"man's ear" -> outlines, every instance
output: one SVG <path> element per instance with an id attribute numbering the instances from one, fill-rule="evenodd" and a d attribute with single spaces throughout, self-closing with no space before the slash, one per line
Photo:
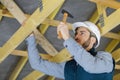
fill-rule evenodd
<path id="1" fill-rule="evenodd" d="M 86 49 L 88 52 L 92 47 L 93 49 L 93 47 L 96 42 L 96 38 L 94 37 L 90 37 L 90 43 L 88 47 Z"/>
<path id="2" fill-rule="evenodd" d="M 90 42 L 93 46 L 96 42 L 96 38 L 95 37 L 91 37 L 90 40 L 92 42 Z"/>

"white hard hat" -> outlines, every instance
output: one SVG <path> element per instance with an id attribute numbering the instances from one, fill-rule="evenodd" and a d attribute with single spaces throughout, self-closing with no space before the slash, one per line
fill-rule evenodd
<path id="1" fill-rule="evenodd" d="M 86 22 L 76 22 L 72 24 L 73 30 L 74 34 L 75 33 L 75 29 L 78 27 L 84 27 L 88 29 L 93 33 L 94 33 L 97 39 L 97 43 L 95 47 L 96 48 L 99 46 L 100 42 L 100 31 L 97 26 L 93 23 L 89 21 L 84 21 Z"/>

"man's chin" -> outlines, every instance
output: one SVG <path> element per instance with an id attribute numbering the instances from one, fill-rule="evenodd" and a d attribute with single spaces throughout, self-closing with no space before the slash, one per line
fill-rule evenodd
<path id="1" fill-rule="evenodd" d="M 79 42 L 76 42 L 81 45 L 83 45 Z"/>
<path id="2" fill-rule="evenodd" d="M 79 40 L 75 40 L 78 44 L 82 45 L 80 41 Z"/>

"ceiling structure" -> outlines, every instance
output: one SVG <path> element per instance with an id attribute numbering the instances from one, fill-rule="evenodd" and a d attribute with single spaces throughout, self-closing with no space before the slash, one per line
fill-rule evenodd
<path id="1" fill-rule="evenodd" d="M 120 64 L 118 63 L 120 59 L 120 55 L 119 42 L 120 38 L 119 34 L 120 28 L 119 26 L 120 22 L 120 1 L 112 0 L 89 0 L 91 1 L 85 0 L 42 0 L 42 2 L 39 2 L 39 0 L 0 0 L 1 1 L 0 8 L 0 20 L 1 18 L 0 27 L 0 76 L 0 80 L 38 80 L 36 79 L 44 80 L 55 80 L 55 77 L 49 76 L 45 77 L 45 79 L 44 78 L 45 74 L 34 70 L 30 67 L 28 60 L 26 47 L 25 40 L 28 36 L 30 33 L 34 31 L 37 39 L 38 39 L 38 48 L 40 53 L 48 53 L 46 54 L 40 54 L 44 60 L 45 59 L 46 59 L 53 62 L 63 62 L 67 60 L 70 60 L 71 55 L 68 52 L 63 46 L 63 40 L 61 40 L 57 39 L 56 27 L 62 19 L 63 15 L 61 12 L 63 8 L 64 9 L 70 12 L 74 17 L 73 19 L 69 18 L 67 20 L 69 27 L 71 35 L 73 36 L 73 32 L 71 30 L 71 25 L 73 22 L 80 21 L 84 21 L 88 20 L 97 24 L 98 25 L 102 35 L 101 44 L 98 48 L 97 50 L 104 50 L 110 52 L 115 59 L 116 63 L 116 73 L 114 76 L 114 80 L 119 80 L 120 78 Z"/>

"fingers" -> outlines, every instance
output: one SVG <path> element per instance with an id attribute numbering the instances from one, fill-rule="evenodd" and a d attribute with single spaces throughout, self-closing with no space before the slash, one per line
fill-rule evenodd
<path id="1" fill-rule="evenodd" d="M 60 36 L 60 40 L 62 38 L 65 40 L 69 38 L 69 32 L 68 27 L 65 23 L 61 22 L 60 23 L 57 28 L 58 39 Z"/>
<path id="2" fill-rule="evenodd" d="M 64 27 L 65 24 L 62 22 L 61 21 L 57 28 L 57 31 L 58 39 L 62 39 L 61 28 Z"/>
<path id="3" fill-rule="evenodd" d="M 59 34 L 61 30 L 61 28 L 65 26 L 66 25 L 62 22 L 61 21 L 57 28 L 57 34 Z"/>
<path id="4" fill-rule="evenodd" d="M 59 34 L 61 24 L 60 26 L 60 23 L 57 27 L 57 34 Z"/>

